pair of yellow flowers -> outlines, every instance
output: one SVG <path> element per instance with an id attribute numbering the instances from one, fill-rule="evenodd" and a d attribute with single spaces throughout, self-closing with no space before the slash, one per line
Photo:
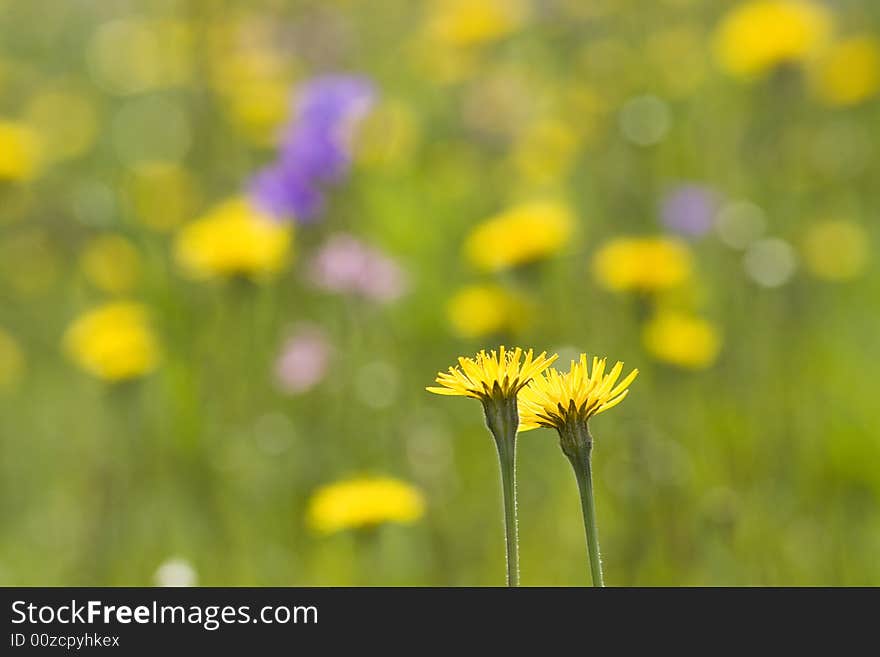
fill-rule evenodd
<path id="1" fill-rule="evenodd" d="M 580 493 L 592 580 L 595 586 L 603 586 L 603 579 L 594 506 L 591 463 L 592 441 L 588 425 L 590 418 L 619 404 L 627 395 L 629 386 L 639 373 L 636 369 L 619 381 L 624 365 L 618 361 L 606 374 L 606 359 L 594 358 L 590 368 L 586 354 L 581 354 L 579 361 L 571 363 L 569 372 L 561 373 L 551 366 L 558 356 L 548 356 L 545 351 L 535 357 L 532 350 L 524 352 L 520 347 L 511 351 L 502 346 L 489 352 L 481 351 L 473 358 L 459 357 L 458 364 L 437 375 L 438 387 L 427 387 L 428 391 L 443 395 L 471 397 L 480 400 L 484 408 L 486 424 L 495 441 L 498 452 L 504 505 L 508 586 L 519 585 L 516 486 L 516 438 L 518 432 L 541 427 L 555 428 L 559 434 L 562 451 L 572 464 Z"/>
<path id="2" fill-rule="evenodd" d="M 635 369 L 617 384 L 624 365 L 620 361 L 606 374 L 606 359 L 594 357 L 590 369 L 586 354 L 581 354 L 579 362 L 572 362 L 569 373 L 561 373 L 551 366 L 558 356 L 547 356 L 545 351 L 535 358 L 531 349 L 525 352 L 520 348 L 510 351 L 501 346 L 498 351 L 480 352 L 473 358 L 459 357 L 459 366 L 438 374 L 436 381 L 442 387 L 427 387 L 428 391 L 441 395 L 466 396 L 482 400 L 518 397 L 519 431 L 525 431 L 539 427 L 560 428 L 568 422 L 584 421 L 617 405 L 627 396 L 629 386 L 639 373 Z"/>

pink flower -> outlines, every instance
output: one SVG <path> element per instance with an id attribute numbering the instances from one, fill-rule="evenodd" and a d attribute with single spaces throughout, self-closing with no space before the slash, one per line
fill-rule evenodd
<path id="1" fill-rule="evenodd" d="M 367 245 L 349 234 L 336 234 L 327 241 L 312 260 L 309 273 L 310 280 L 318 288 L 332 292 L 359 295 L 377 302 L 391 302 L 403 295 L 407 287 L 405 274 L 395 261 L 380 251 Z"/>
<path id="2" fill-rule="evenodd" d="M 328 369 L 332 348 L 324 333 L 319 327 L 309 324 L 303 324 L 284 342 L 275 367 L 276 378 L 280 389 L 291 394 L 301 394 L 309 390 L 322 381 Z"/>

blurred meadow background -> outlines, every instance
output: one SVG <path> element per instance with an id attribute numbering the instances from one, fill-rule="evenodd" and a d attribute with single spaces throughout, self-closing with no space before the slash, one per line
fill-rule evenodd
<path id="1" fill-rule="evenodd" d="M 583 350 L 642 370 L 623 406 L 593 421 L 599 536 L 609 585 L 880 585 L 880 385 L 864 378 L 878 360 L 878 269 L 880 5 L 870 0 L 429 0 L 253 0 L 0 0 L 0 583 L 8 585 L 501 585 L 504 581 L 502 514 L 496 456 L 476 401 L 440 399 L 423 389 L 458 356 L 503 344 L 559 352 L 561 367 Z M 586 552 L 575 481 L 550 429 L 521 436 L 518 471 L 522 581 L 526 585 L 588 584 Z"/>

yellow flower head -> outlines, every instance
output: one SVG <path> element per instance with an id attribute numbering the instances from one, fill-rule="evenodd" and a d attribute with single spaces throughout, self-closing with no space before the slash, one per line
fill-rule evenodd
<path id="1" fill-rule="evenodd" d="M 558 202 L 550 201 L 536 201 L 517 206 L 488 219 L 476 227 L 467 238 L 464 248 L 466 257 L 474 266 L 483 271 L 494 272 L 541 259 L 559 251 L 570 238 L 574 225 L 574 219 L 568 207 Z"/>
<path id="2" fill-rule="evenodd" d="M 19 181 L 29 180 L 38 176 L 41 161 L 42 141 L 39 136 L 33 129 L 22 123 L 7 121 L 0 121 L 0 180 Z"/>
<path id="3" fill-rule="evenodd" d="M 452 328 L 457 335 L 467 338 L 481 337 L 518 329 L 527 321 L 530 309 L 526 300 L 500 286 L 499 285 L 470 285 L 460 289 L 447 304 L 447 315 Z"/>
<path id="4" fill-rule="evenodd" d="M 231 24 L 225 28 L 218 29 L 213 35 L 212 72 L 213 84 L 223 102 L 223 107 L 231 122 L 243 135 L 254 143 L 265 146 L 273 144 L 277 140 L 279 128 L 284 122 L 290 110 L 290 90 L 295 78 L 296 63 L 283 49 L 273 46 L 271 34 L 267 33 L 256 39 L 242 39 L 241 29 L 252 30 L 256 27 Z"/>
<path id="5" fill-rule="evenodd" d="M 535 358 L 531 349 L 525 352 L 517 346 L 513 351 L 505 350 L 505 346 L 500 346 L 497 352 L 493 350 L 488 354 L 482 349 L 474 358 L 458 357 L 459 367 L 449 367 L 448 372 L 439 372 L 435 381 L 442 387 L 426 387 L 429 392 L 442 395 L 471 397 L 482 401 L 513 398 L 536 375 L 551 365 L 557 359 L 556 355 L 547 357 L 545 351 Z"/>
<path id="6" fill-rule="evenodd" d="M 91 374 L 107 381 L 120 381 L 140 377 L 154 370 L 159 361 L 160 353 L 158 342 L 149 324 L 147 310 L 142 304 L 127 301 L 107 304 L 91 311 L 78 318 L 67 330 L 63 339 L 64 350 L 75 363 Z"/>
<path id="7" fill-rule="evenodd" d="M 259 278 L 278 273 L 287 262 L 293 234 L 289 225 L 281 225 L 259 211 L 246 199 L 238 198 L 221 204 L 204 216 L 181 229 L 176 239 L 176 258 L 181 267 L 193 277 L 202 279 L 239 275 Z"/>
<path id="8" fill-rule="evenodd" d="M 318 533 L 328 534 L 343 530 L 373 527 L 385 523 L 412 524 L 424 515 L 425 503 L 423 496 L 417 488 L 402 481 L 386 477 L 352 479 L 327 485 L 317 490 L 310 499 L 307 512 L 307 524 Z"/>
<path id="9" fill-rule="evenodd" d="M 638 369 L 633 370 L 616 386 L 624 365 L 619 360 L 609 373 L 605 374 L 606 358 L 593 357 L 591 373 L 586 354 L 581 354 L 579 362 L 572 361 L 569 373 L 560 373 L 554 367 L 536 376 L 519 394 L 520 432 L 540 427 L 560 429 L 572 422 L 585 422 L 594 416 L 619 404 L 627 395 L 629 386 L 638 374 Z"/>
<path id="10" fill-rule="evenodd" d="M 87 246 L 80 257 L 80 265 L 85 275 L 94 286 L 103 291 L 111 293 L 121 293 L 130 291 L 137 283 L 140 276 L 140 258 L 136 249 L 129 241 L 119 235 L 105 235 L 94 238 Z"/>
<path id="11" fill-rule="evenodd" d="M 825 8 L 816 3 L 798 0 L 753 0 L 737 5 L 724 17 L 715 34 L 715 54 L 720 65 L 730 74 L 745 78 L 757 77 L 784 63 L 802 61 L 816 54 L 827 42 L 832 28 L 832 16 Z"/>
<path id="12" fill-rule="evenodd" d="M 708 367 L 714 363 L 720 350 L 721 341 L 717 331 L 712 324 L 701 318 L 677 311 L 665 310 L 660 312 L 647 323 L 643 330 L 643 342 L 648 352 L 658 360 L 683 368 L 696 369 Z"/>
<path id="13" fill-rule="evenodd" d="M 225 96 L 227 111 L 241 132 L 256 144 L 263 145 L 272 145 L 277 139 L 277 134 L 289 111 L 290 81 L 285 78 L 243 79 L 238 86 L 233 87 L 234 92 Z"/>
<path id="14" fill-rule="evenodd" d="M 811 70 L 811 81 L 813 89 L 818 98 L 829 105 L 842 106 L 854 105 L 864 101 L 875 95 L 880 89 L 880 45 L 874 37 L 862 36 L 847 39 L 832 45 Z"/>
<path id="15" fill-rule="evenodd" d="M 649 292 L 668 289 L 682 284 L 690 277 L 692 269 L 692 258 L 688 248 L 681 240 L 659 237 L 654 238 L 619 238 L 606 243 L 596 254 L 593 261 L 594 274 L 602 286 L 613 291 L 634 291 Z"/>
<path id="16" fill-rule="evenodd" d="M 528 9 L 526 2 L 522 0 L 435 0 L 433 12 L 428 22 L 428 32 L 430 37 L 437 42 L 454 46 L 470 46 L 490 42 L 506 36 L 519 28 L 527 17 Z"/>

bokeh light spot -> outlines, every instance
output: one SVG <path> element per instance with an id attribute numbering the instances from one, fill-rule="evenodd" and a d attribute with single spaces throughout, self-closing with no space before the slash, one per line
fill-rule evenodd
<path id="1" fill-rule="evenodd" d="M 657 144 L 664 140 L 668 134 L 672 124 L 672 118 L 670 109 L 667 103 L 654 95 L 643 95 L 631 99 L 626 102 L 621 110 L 619 117 L 619 126 L 624 137 L 629 141 L 640 146 L 649 146 Z"/>
<path id="2" fill-rule="evenodd" d="M 789 281 L 795 272 L 797 264 L 796 254 L 792 246 L 786 241 L 776 238 L 769 238 L 758 241 L 748 248 L 745 254 L 743 262 L 746 271 L 750 278 L 761 286 L 770 288 L 782 286 Z"/>
<path id="3" fill-rule="evenodd" d="M 735 201 L 726 205 L 719 211 L 716 222 L 716 229 L 720 238 L 727 246 L 737 249 L 744 249 L 763 235 L 766 225 L 766 218 L 763 210 L 755 204 L 747 201 Z"/>

